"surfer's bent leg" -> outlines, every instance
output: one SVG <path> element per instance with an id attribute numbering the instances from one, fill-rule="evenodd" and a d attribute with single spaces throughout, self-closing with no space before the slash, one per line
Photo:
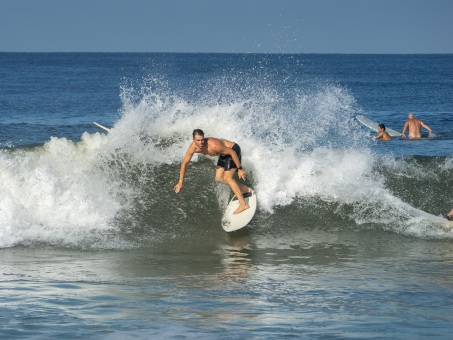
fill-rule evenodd
<path id="1" fill-rule="evenodd" d="M 233 179 L 233 176 L 236 171 L 237 170 L 233 168 L 233 169 L 226 171 L 225 169 L 223 179 L 224 179 L 224 183 L 228 184 L 233 192 L 237 197 L 239 201 L 239 207 L 235 210 L 233 214 L 237 214 L 245 210 L 250 208 L 244 198 L 240 188 L 237 181 Z"/>
<path id="2" fill-rule="evenodd" d="M 233 176 L 236 171 L 236 166 L 231 156 L 227 155 L 222 155 L 221 157 L 220 155 L 217 163 L 215 179 L 217 181 L 224 184 L 228 184 L 225 179 L 225 177 L 224 173 L 230 169 L 234 170 L 231 175 L 231 177 L 234 181 Z M 244 194 L 250 192 L 251 190 L 249 187 L 240 182 L 236 181 L 235 180 L 236 183 L 239 187 L 241 193 Z M 239 156 L 237 157 L 240 157 L 240 152 L 239 150 Z"/>
<path id="3" fill-rule="evenodd" d="M 219 157 L 216 170 L 216 175 L 215 177 L 216 181 L 226 184 L 230 187 L 233 192 L 238 198 L 239 202 L 239 206 L 233 214 L 237 214 L 245 210 L 250 208 L 243 196 L 243 193 L 249 192 L 250 188 L 241 183 L 236 181 L 233 177 L 236 171 L 236 165 L 233 160 L 231 156 L 227 155 L 223 155 Z M 240 147 L 235 145 L 237 150 L 239 151 L 235 151 L 240 159 Z"/>

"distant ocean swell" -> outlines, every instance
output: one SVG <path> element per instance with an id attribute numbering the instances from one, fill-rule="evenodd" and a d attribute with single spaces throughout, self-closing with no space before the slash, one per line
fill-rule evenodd
<path id="1" fill-rule="evenodd" d="M 178 179 L 180 163 L 191 138 L 193 128 L 202 128 L 207 135 L 225 138 L 238 142 L 243 150 L 243 163 L 249 177 L 247 181 L 257 191 L 259 208 L 248 232 L 301 233 L 307 228 L 340 229 L 368 229 L 385 230 L 423 238 L 451 238 L 450 223 L 438 216 L 447 209 L 450 198 L 446 196 L 443 184 L 451 175 L 453 164 L 452 158 L 432 157 L 397 158 L 391 155 L 375 155 L 370 147 L 371 141 L 353 118 L 360 110 L 349 91 L 334 85 L 326 85 L 280 93 L 268 84 L 248 84 L 237 89 L 220 79 L 210 87 L 209 94 L 194 96 L 172 93 L 161 79 L 148 80 L 139 88 L 124 84 L 121 93 L 122 102 L 121 117 L 108 135 L 101 131 L 93 134 L 84 133 L 78 143 L 62 138 L 52 138 L 43 145 L 21 148 L 6 148 L 1 151 L 0 188 L 0 247 L 47 244 L 65 247 L 115 249 L 148 245 L 163 239 L 179 239 L 197 237 L 202 233 L 221 233 L 220 221 L 224 207 L 229 197 L 229 190 L 214 181 L 214 159 L 207 157 L 195 157 L 189 168 L 183 192 L 177 195 L 171 190 Z"/>

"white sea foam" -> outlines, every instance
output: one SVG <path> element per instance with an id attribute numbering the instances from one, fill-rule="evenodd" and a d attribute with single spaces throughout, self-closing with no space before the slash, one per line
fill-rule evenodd
<path id="1" fill-rule="evenodd" d="M 112 228 L 110 221 L 115 215 L 120 205 L 110 196 L 107 184 L 100 174 L 93 171 L 93 162 L 99 149 L 106 141 L 106 137 L 99 134 L 84 134 L 80 142 L 75 143 L 63 138 L 53 138 L 42 146 L 27 150 L 21 149 L 11 152 L 5 152 L 1 154 L 0 171 L 1 182 L 0 191 L 0 247 L 7 247 L 18 243 L 39 242 L 54 243 L 59 245 L 66 244 L 76 244 L 90 233 L 108 230 Z"/>

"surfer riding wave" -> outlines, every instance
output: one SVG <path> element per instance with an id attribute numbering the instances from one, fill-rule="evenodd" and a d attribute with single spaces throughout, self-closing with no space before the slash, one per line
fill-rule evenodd
<path id="1" fill-rule="evenodd" d="M 212 137 L 204 138 L 204 132 L 200 129 L 195 129 L 192 134 L 193 140 L 187 150 L 180 169 L 180 175 L 178 183 L 175 185 L 174 190 L 177 194 L 183 187 L 184 179 L 187 167 L 194 153 L 199 153 L 211 156 L 219 156 L 215 176 L 216 181 L 223 183 L 228 185 L 239 200 L 239 206 L 233 213 L 238 214 L 245 210 L 249 209 L 250 207 L 245 200 L 243 194 L 250 192 L 250 188 L 234 179 L 233 176 L 237 170 L 239 178 L 245 180 L 246 176 L 245 170 L 241 167 L 241 150 L 239 145 L 226 139 L 220 139 Z"/>

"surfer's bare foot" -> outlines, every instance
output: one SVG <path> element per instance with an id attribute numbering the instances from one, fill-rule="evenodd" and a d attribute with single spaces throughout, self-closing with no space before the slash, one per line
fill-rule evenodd
<path id="1" fill-rule="evenodd" d="M 239 206 L 234 212 L 233 215 L 235 215 L 240 213 L 250 208 L 251 207 L 247 204 L 243 206 Z"/>

